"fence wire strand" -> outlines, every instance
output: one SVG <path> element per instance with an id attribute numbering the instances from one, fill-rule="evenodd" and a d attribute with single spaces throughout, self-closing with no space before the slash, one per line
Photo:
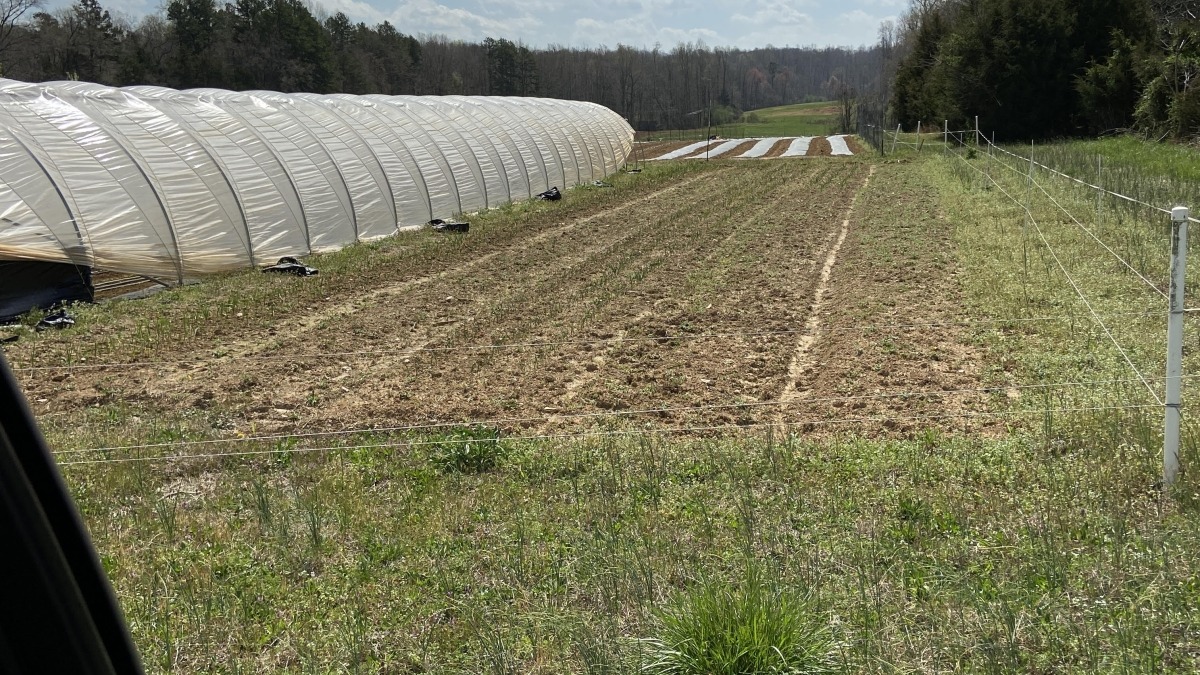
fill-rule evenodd
<path id="1" fill-rule="evenodd" d="M 501 437 L 496 440 L 516 441 L 569 440 L 640 435 L 666 435 L 799 426 L 862 423 L 918 421 L 944 419 L 964 419 L 1026 415 L 1048 415 L 1063 413 L 1118 411 L 1158 408 L 1154 405 L 1121 405 L 1068 408 L 1053 408 L 996 412 L 951 413 L 913 416 L 889 416 L 812 420 L 787 420 L 777 423 L 762 423 L 670 428 L 656 428 L 629 430 L 612 430 L 564 434 L 549 434 Z M 445 439 L 420 441 L 400 441 L 350 446 L 322 446 L 298 448 L 278 448 L 215 453 L 165 455 L 79 460 L 58 463 L 60 467 L 91 465 L 102 465 L 260 456 L 282 454 L 301 454 L 412 447 L 453 444 L 478 443 L 480 439 Z"/>
<path id="2" fill-rule="evenodd" d="M 1044 164 L 1037 162 L 1031 157 L 1024 157 L 995 144 L 985 136 L 979 135 L 992 147 L 1001 152 L 1024 162 L 1029 162 L 1056 175 L 1084 186 L 1107 194 L 1113 197 L 1157 211 L 1164 214 L 1171 215 L 1171 210 L 1142 201 L 1133 197 L 1128 196 L 1088 182 L 1057 170 Z M 1189 221 L 1193 223 L 1200 223 L 1200 219 L 1189 217 Z"/>
<path id="3" fill-rule="evenodd" d="M 275 441 L 415 431 L 429 431 L 448 428 L 483 427 L 514 424 L 612 418 L 675 413 L 686 413 L 778 407 L 824 403 L 923 397 L 942 398 L 972 394 L 989 394 L 1003 392 L 1081 388 L 1140 383 L 1139 379 L 1116 379 L 1114 380 L 1000 385 L 985 387 L 944 390 L 917 390 L 831 397 L 807 398 L 788 401 L 779 400 L 695 406 L 661 407 L 616 411 L 553 414 L 531 417 L 498 418 L 469 421 L 448 422 L 310 432 L 273 434 L 187 441 L 180 441 L 60 450 L 55 455 L 77 455 L 87 453 L 109 453 L 136 450 Z M 1198 376 L 1184 375 L 1180 379 L 1191 379 Z"/>
<path id="4" fill-rule="evenodd" d="M 36 366 L 12 367 L 13 373 L 24 373 L 57 370 L 95 370 L 209 365 L 234 361 L 286 361 L 308 359 L 328 359 L 352 357 L 391 356 L 435 352 L 494 351 L 513 349 L 534 349 L 548 347 L 590 345 L 619 345 L 627 343 L 664 342 L 691 340 L 790 336 L 804 333 L 803 328 L 783 331 L 740 332 L 609 338 L 586 340 L 545 341 L 437 347 L 399 347 L 391 351 L 373 350 L 344 352 L 296 353 L 276 355 L 251 354 L 215 356 L 210 359 L 187 359 L 132 362 L 76 363 Z M 1059 315 L 913 324 L 877 325 L 827 328 L 827 332 L 890 332 L 959 327 L 969 329 L 996 325 L 1079 320 L 1079 315 Z M 1156 317 L 1161 314 L 1150 312 L 1106 312 L 1107 317 L 1133 318 Z"/>
<path id="5" fill-rule="evenodd" d="M 1167 293 L 1162 290 L 1113 249 L 1065 207 L 1037 181 L 1030 176 L 1023 175 L 1020 170 L 1009 165 L 999 158 L 994 158 L 997 163 L 1015 173 L 1029 179 L 1030 183 L 1051 201 L 1059 210 L 1065 214 L 1083 231 L 1087 234 L 1117 260 L 1155 292 L 1159 294 L 1164 299 L 1169 300 Z"/>

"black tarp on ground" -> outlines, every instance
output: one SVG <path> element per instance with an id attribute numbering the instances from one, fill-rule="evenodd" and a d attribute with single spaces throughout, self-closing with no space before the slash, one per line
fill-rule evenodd
<path id="1" fill-rule="evenodd" d="M 0 261 L 0 323 L 11 322 L 21 315 L 35 308 L 47 309 L 59 303 L 73 301 L 94 301 L 94 293 L 90 268 L 70 264 L 28 261 Z"/>

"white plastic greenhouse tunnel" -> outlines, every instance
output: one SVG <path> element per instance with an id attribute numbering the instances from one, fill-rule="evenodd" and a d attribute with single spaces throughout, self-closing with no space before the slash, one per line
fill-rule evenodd
<path id="1" fill-rule="evenodd" d="M 211 273 L 272 263 L 284 256 L 303 256 L 397 233 L 398 229 L 526 199 L 552 187 L 564 188 L 615 173 L 631 152 L 635 132 L 620 116 L 603 106 L 586 102 L 517 97 L 325 95 L 147 87 L 114 88 L 83 82 L 26 83 L 0 79 L 0 317 L 70 296 L 70 280 L 94 269 L 144 276 L 169 285 Z"/>

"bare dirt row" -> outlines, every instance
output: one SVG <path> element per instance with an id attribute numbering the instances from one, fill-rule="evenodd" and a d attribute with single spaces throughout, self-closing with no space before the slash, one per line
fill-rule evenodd
<path id="1" fill-rule="evenodd" d="M 975 433 L 1000 433 L 1006 422 L 987 413 L 1002 407 L 989 400 L 1006 394 L 986 390 L 986 356 L 970 337 L 958 284 L 953 235 L 954 223 L 936 209 L 936 191 L 927 184 L 903 182 L 903 173 L 894 165 L 878 165 L 871 187 L 860 194 L 847 237 L 831 276 L 819 334 L 812 347 L 808 365 L 797 390 L 811 421 L 801 427 L 811 433 L 857 428 L 875 434 L 906 436 L 928 430 L 954 430 Z"/>

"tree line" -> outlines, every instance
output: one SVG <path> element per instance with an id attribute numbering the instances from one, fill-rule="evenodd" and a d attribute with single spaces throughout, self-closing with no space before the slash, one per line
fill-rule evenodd
<path id="1" fill-rule="evenodd" d="M 0 72 L 6 77 L 32 82 L 77 79 L 115 86 L 142 84 L 184 89 L 199 87 L 317 93 L 541 96 L 591 101 L 610 107 L 641 129 L 699 127 L 709 122 L 726 123 L 744 110 L 826 98 L 877 77 L 882 65 L 880 47 L 727 49 L 687 43 L 669 49 L 629 47 L 582 49 L 560 46 L 536 49 L 500 37 L 478 43 L 406 34 L 386 21 L 373 26 L 351 20 L 341 12 L 329 15 L 305 0 L 240 0 L 220 5 L 214 0 L 171 0 L 162 11 L 134 20 L 114 16 L 96 0 L 77 0 L 72 6 L 53 12 L 41 11 L 40 0 L 0 0 Z"/>
<path id="2" fill-rule="evenodd" d="M 914 0 L 899 22 L 881 27 L 879 48 L 886 72 L 880 90 L 894 121 L 911 128 L 921 120 L 939 125 L 945 119 L 960 128 L 978 114 L 988 129 L 1007 139 L 1100 134 L 1116 130 L 1135 130 L 1157 138 L 1200 137 L 1200 4 L 1193 0 Z"/>

